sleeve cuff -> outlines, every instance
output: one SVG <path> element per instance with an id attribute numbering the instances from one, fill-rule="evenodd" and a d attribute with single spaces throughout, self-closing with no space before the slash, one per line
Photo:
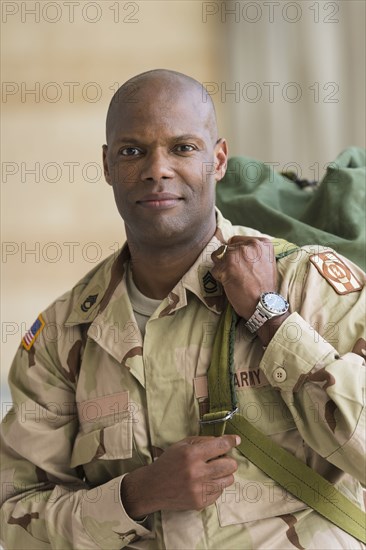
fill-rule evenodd
<path id="1" fill-rule="evenodd" d="M 260 364 L 261 368 L 271 385 L 282 391 L 296 391 L 302 384 L 306 376 L 314 367 L 325 359 L 328 355 L 332 354 L 334 358 L 337 354 L 336 350 L 317 333 L 299 314 L 295 312 L 290 315 L 281 325 L 271 340 L 266 349 Z"/>
<path id="2" fill-rule="evenodd" d="M 124 474 L 104 484 L 86 492 L 83 498 L 81 512 L 83 525 L 90 537 L 103 549 L 111 549 L 120 548 L 137 540 L 143 536 L 151 535 L 151 531 L 145 528 L 140 522 L 136 522 L 129 517 L 123 506 L 120 494 L 120 489 Z"/>

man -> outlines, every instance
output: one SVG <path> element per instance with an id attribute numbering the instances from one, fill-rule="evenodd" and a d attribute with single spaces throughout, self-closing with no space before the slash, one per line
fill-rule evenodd
<path id="1" fill-rule="evenodd" d="M 130 548 L 251 548 L 363 548 L 362 544 L 280 487 L 236 449 L 241 439 L 233 434 L 218 437 L 200 436 L 199 421 L 207 411 L 208 391 L 206 378 L 218 323 L 229 299 L 239 318 L 234 349 L 234 383 L 240 411 L 256 427 L 329 480 L 362 507 L 363 446 L 362 391 L 365 345 L 363 329 L 363 274 L 356 266 L 327 252 L 303 249 L 274 262 L 271 242 L 252 229 L 232 226 L 215 208 L 215 183 L 224 176 L 227 160 L 227 142 L 218 138 L 213 103 L 197 81 L 173 71 L 158 70 L 140 74 L 121 87 L 112 100 L 107 117 L 107 144 L 103 148 L 104 170 L 126 228 L 127 243 L 117 257 L 110 256 L 40 315 L 23 340 L 9 376 L 15 408 L 3 422 L 3 535 L 5 548 L 109 549 Z M 269 320 L 255 312 L 263 292 L 282 294 L 282 311 Z"/>

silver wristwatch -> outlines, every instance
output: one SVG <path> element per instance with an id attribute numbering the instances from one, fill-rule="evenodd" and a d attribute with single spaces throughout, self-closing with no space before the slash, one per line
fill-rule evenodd
<path id="1" fill-rule="evenodd" d="M 289 303 L 279 294 L 275 292 L 266 292 L 261 295 L 254 313 L 245 324 L 245 326 L 251 333 L 255 333 L 262 325 L 270 319 L 285 314 L 289 308 Z"/>

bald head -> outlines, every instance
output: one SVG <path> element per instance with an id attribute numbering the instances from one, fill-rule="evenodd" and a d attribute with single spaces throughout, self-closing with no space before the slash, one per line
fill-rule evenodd
<path id="1" fill-rule="evenodd" d="M 142 106 L 152 102 L 159 102 L 162 106 L 172 102 L 176 103 L 189 101 L 192 109 L 196 113 L 204 127 L 208 129 L 214 144 L 218 138 L 216 117 L 214 105 L 211 97 L 201 83 L 190 77 L 179 72 L 163 69 L 155 69 L 136 75 L 124 83 L 113 96 L 109 106 L 106 123 L 106 131 L 107 145 L 119 120 L 129 109 L 134 108 L 134 114 L 138 116 L 138 103 Z M 165 112 L 162 108 L 162 118 Z"/>

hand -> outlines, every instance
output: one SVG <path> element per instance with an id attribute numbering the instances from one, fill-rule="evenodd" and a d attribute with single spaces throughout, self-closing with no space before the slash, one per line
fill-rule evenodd
<path id="1" fill-rule="evenodd" d="M 233 435 L 225 435 L 220 437 L 200 436 L 189 437 L 171 446 L 152 464 L 138 469 L 127 475 L 123 480 L 121 490 L 122 503 L 130 517 L 137 519 L 159 510 L 201 510 L 213 503 L 222 494 L 223 490 L 234 482 L 233 474 L 237 468 L 237 462 L 226 454 L 240 442 L 240 437 Z"/>
<path id="2" fill-rule="evenodd" d="M 265 238 L 235 236 L 229 239 L 225 254 L 220 257 L 225 248 L 221 247 L 211 255 L 214 265 L 211 273 L 223 286 L 228 299 L 237 314 L 247 320 L 253 315 L 262 292 L 277 291 L 277 270 L 273 244 Z M 290 314 L 286 314 L 269 320 L 257 331 L 263 345 L 267 346 L 274 334 L 282 323 Z"/>
<path id="3" fill-rule="evenodd" d="M 276 291 L 277 272 L 273 246 L 271 242 L 264 238 L 259 238 L 239 236 L 234 236 L 229 240 L 225 254 L 222 258 L 218 258 L 223 251 L 222 246 L 211 255 L 214 265 L 211 273 L 223 286 L 228 299 L 238 315 L 248 320 L 254 312 L 261 294 L 268 291 Z"/>

